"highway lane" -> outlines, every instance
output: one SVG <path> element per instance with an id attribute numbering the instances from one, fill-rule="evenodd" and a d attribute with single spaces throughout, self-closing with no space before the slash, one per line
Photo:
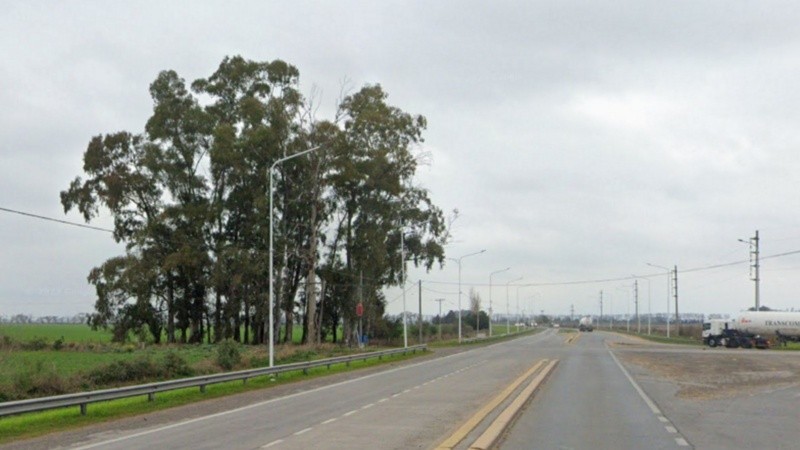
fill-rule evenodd
<path id="1" fill-rule="evenodd" d="M 640 392 L 605 344 L 605 339 L 617 339 L 614 335 L 599 332 L 584 333 L 573 343 L 565 345 L 556 335 L 542 341 L 543 352 L 549 347 L 560 361 L 556 369 L 517 420 L 501 445 L 502 449 L 667 449 L 690 448 L 690 444 L 673 424 L 644 392 Z"/>
<path id="2" fill-rule="evenodd" d="M 311 448 L 431 448 L 468 418 L 490 398 L 548 353 L 540 344 L 550 339 L 561 339 L 551 329 L 540 334 L 478 348 L 448 356 L 402 366 L 363 377 L 203 417 L 145 428 L 85 437 L 79 442 L 63 443 L 63 447 L 78 449 L 100 448 L 105 449 L 157 448 L 162 449 L 249 449 L 272 448 L 278 449 Z"/>

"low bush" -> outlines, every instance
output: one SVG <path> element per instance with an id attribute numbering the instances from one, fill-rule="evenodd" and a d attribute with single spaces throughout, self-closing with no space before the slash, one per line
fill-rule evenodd
<path id="1" fill-rule="evenodd" d="M 241 355 L 239 347 L 239 344 L 230 339 L 226 339 L 217 345 L 217 352 L 216 361 L 219 366 L 225 370 L 231 370 L 241 362 Z"/>

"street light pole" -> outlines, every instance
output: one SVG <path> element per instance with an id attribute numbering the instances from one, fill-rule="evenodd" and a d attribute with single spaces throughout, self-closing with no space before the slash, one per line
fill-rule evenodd
<path id="1" fill-rule="evenodd" d="M 649 263 L 645 263 L 649 266 L 662 269 L 667 270 L 666 277 L 667 275 L 667 314 L 666 318 L 667 322 L 667 338 L 671 337 L 670 336 L 670 278 L 672 269 L 665 267 Z"/>
<path id="2" fill-rule="evenodd" d="M 282 163 L 290 159 L 296 158 L 320 149 L 322 146 L 317 146 L 298 153 L 278 159 L 270 166 L 269 173 L 270 188 L 269 189 L 269 280 L 269 367 L 274 367 L 274 277 L 273 270 L 274 248 L 274 213 L 273 208 L 274 186 L 274 170 L 278 164 Z"/>
<path id="3" fill-rule="evenodd" d="M 476 255 L 484 253 L 487 250 L 483 249 L 483 250 L 465 255 L 458 258 L 447 258 L 457 262 L 458 266 L 458 340 L 460 344 L 462 341 L 462 315 L 461 308 L 462 310 L 461 297 L 461 260 L 467 257 Z"/>
<path id="4" fill-rule="evenodd" d="M 519 332 L 520 309 L 519 298 L 519 292 L 521 288 L 526 287 L 524 286 L 519 286 L 517 287 L 516 298 L 516 304 L 517 302 L 516 309 L 517 309 L 516 314 L 516 331 Z"/>
<path id="5" fill-rule="evenodd" d="M 510 318 L 509 296 L 509 287 L 511 283 L 522 280 L 524 278 L 521 276 L 518 278 L 510 281 L 506 283 L 507 289 L 507 321 L 506 319 L 507 325 L 506 334 L 510 334 L 510 323 L 509 316 Z"/>
<path id="6" fill-rule="evenodd" d="M 509 267 L 490 273 L 489 282 L 489 303 L 490 301 L 489 310 L 489 334 L 490 338 L 493 334 L 492 329 L 493 316 L 492 299 L 492 279 L 493 275 L 505 272 L 511 269 Z"/>

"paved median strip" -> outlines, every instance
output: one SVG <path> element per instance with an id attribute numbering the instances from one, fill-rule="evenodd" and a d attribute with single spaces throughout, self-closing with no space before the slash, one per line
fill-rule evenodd
<path id="1" fill-rule="evenodd" d="M 446 450 L 453 449 L 495 409 L 528 378 L 547 362 L 547 359 L 539 361 L 535 364 L 527 371 L 513 382 L 469 419 L 449 437 L 437 446 L 435 450 Z"/>
<path id="2" fill-rule="evenodd" d="M 547 377 L 559 360 L 553 360 L 541 371 L 537 375 L 512 403 L 503 411 L 474 443 L 468 448 L 471 450 L 486 450 L 492 448 L 498 441 L 503 432 L 509 427 L 524 405 Z"/>

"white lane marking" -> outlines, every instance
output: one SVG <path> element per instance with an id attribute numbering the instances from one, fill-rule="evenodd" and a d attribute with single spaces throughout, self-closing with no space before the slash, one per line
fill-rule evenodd
<path id="1" fill-rule="evenodd" d="M 376 403 L 371 403 L 366 405 L 361 408 L 362 410 L 370 408 L 374 406 L 375 404 Z"/>
<path id="2" fill-rule="evenodd" d="M 379 402 L 376 403 L 382 403 L 389 400 L 389 398 L 383 398 L 377 401 Z"/>
<path id="3" fill-rule="evenodd" d="M 325 425 L 336 421 L 338 419 L 336 418 L 331 418 L 321 423 L 321 425 Z"/>
<path id="4" fill-rule="evenodd" d="M 681 438 L 675 438 L 676 441 L 679 446 L 689 446 L 688 442 L 685 439 Z"/>
<path id="5" fill-rule="evenodd" d="M 669 422 L 654 402 L 647 395 L 621 363 L 616 356 L 606 344 L 607 349 L 612 358 L 620 369 L 654 414 L 658 417 L 661 422 L 669 423 Z M 673 426 L 669 425 L 665 425 L 666 430 L 671 433 L 676 433 L 680 436 L 677 429 Z M 688 442 L 682 436 L 680 439 L 688 446 Z M 662 416 L 666 420 L 661 420 Z M 678 438 L 675 440 L 680 444 L 677 440 Z"/>
<path id="6" fill-rule="evenodd" d="M 353 410 L 343 414 L 342 417 L 347 417 L 356 413 L 359 410 Z"/>
<path id="7" fill-rule="evenodd" d="M 403 394 L 401 393 L 396 393 L 392 395 L 392 398 L 395 398 Z"/>
<path id="8" fill-rule="evenodd" d="M 298 436 L 310 431 L 314 428 L 310 427 L 309 427 L 302 430 L 298 431 L 294 433 L 292 433 L 296 436 Z"/>
<path id="9" fill-rule="evenodd" d="M 662 423 L 668 423 L 669 421 L 666 417 L 659 415 L 658 418 Z"/>
<path id="10" fill-rule="evenodd" d="M 660 410 L 635 381 L 629 373 L 619 361 L 610 349 L 608 351 L 612 358 L 626 377 L 648 406 L 651 410 L 653 414 L 658 415 L 662 415 Z"/>
<path id="11" fill-rule="evenodd" d="M 405 389 L 405 390 L 401 392 L 403 393 L 409 393 L 412 389 L 410 388 L 409 389 Z"/>
<path id="12" fill-rule="evenodd" d="M 283 440 L 282 439 L 278 439 L 263 446 L 260 448 L 264 449 L 277 445 L 283 442 Z"/>

